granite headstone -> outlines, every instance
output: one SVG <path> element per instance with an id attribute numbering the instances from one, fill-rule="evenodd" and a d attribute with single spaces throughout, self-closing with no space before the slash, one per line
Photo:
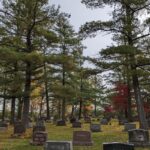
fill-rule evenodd
<path id="1" fill-rule="evenodd" d="M 128 133 L 129 139 L 129 143 L 134 144 L 136 146 L 150 146 L 149 137 L 149 131 L 148 130 L 138 129 L 132 129 L 134 130 L 129 130 Z"/>
<path id="2" fill-rule="evenodd" d="M 56 125 L 59 126 L 66 126 L 66 121 L 64 120 L 58 120 Z"/>
<path id="3" fill-rule="evenodd" d="M 101 118 L 100 124 L 103 125 L 108 125 L 108 120 L 104 118 L 102 120 Z"/>
<path id="4" fill-rule="evenodd" d="M 125 123 L 124 126 L 124 130 L 122 131 L 127 131 L 131 130 L 136 129 L 136 124 L 130 123 Z"/>
<path id="5" fill-rule="evenodd" d="M 70 141 L 48 141 L 45 143 L 44 150 L 73 150 L 72 146 L 72 142 Z"/>
<path id="6" fill-rule="evenodd" d="M 134 145 L 132 144 L 128 144 L 122 143 L 114 142 L 112 143 L 104 143 L 103 146 L 103 150 L 134 150 Z"/>
<path id="7" fill-rule="evenodd" d="M 44 145 L 47 140 L 47 132 L 44 132 L 38 131 L 33 133 L 32 141 L 30 143 L 33 145 Z"/>
<path id="8" fill-rule="evenodd" d="M 75 122 L 73 122 L 72 125 L 73 128 L 81 128 L 82 124 L 81 126 L 81 122 L 77 121 Z"/>
<path id="9" fill-rule="evenodd" d="M 92 146 L 93 144 L 93 142 L 91 136 L 91 132 L 87 131 L 74 131 L 73 134 L 73 145 L 78 146 Z"/>
<path id="10" fill-rule="evenodd" d="M 100 132 L 101 131 L 101 127 L 100 124 L 90 124 L 90 130 L 93 132 Z"/>
<path id="11" fill-rule="evenodd" d="M 8 128 L 8 123 L 3 121 L 1 122 L 0 123 L 0 131 L 6 131 Z"/>
<path id="12" fill-rule="evenodd" d="M 14 125 L 14 134 L 19 135 L 21 135 L 25 133 L 25 126 L 21 123 L 23 122 L 16 122 Z"/>

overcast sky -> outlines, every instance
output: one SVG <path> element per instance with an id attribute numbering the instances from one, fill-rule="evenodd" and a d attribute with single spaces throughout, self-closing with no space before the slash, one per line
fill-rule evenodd
<path id="1" fill-rule="evenodd" d="M 108 20 L 110 16 L 111 11 L 110 8 L 100 9 L 93 9 L 93 10 L 86 8 L 84 4 L 81 4 L 81 0 L 50 0 L 50 4 L 60 5 L 61 6 L 61 10 L 70 14 L 71 14 L 70 22 L 74 27 L 75 30 L 78 31 L 80 26 L 84 24 L 85 22 L 95 20 Z M 96 56 L 98 53 L 102 48 L 106 48 L 107 46 L 111 45 L 112 41 L 111 40 L 111 36 L 103 33 L 104 34 L 99 34 L 97 37 L 93 38 L 89 38 L 84 41 L 83 40 L 83 44 L 88 48 L 84 50 L 84 55 L 92 56 Z"/>

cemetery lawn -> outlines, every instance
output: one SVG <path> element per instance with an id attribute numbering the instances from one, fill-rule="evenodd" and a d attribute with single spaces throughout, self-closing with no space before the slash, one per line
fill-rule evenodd
<path id="1" fill-rule="evenodd" d="M 119 122 L 114 121 L 113 120 L 111 125 L 108 125 L 102 126 L 102 131 L 104 132 L 92 133 L 92 138 L 94 142 L 94 145 L 91 147 L 87 149 L 91 150 L 103 150 L 102 145 L 102 143 L 107 142 L 124 142 L 128 141 L 128 135 L 126 132 L 122 132 L 123 128 L 123 126 L 119 126 L 118 123 Z M 43 146 L 34 146 L 30 145 L 30 141 L 32 136 L 32 129 L 28 129 L 25 135 L 19 138 L 12 138 L 11 135 L 13 133 L 13 129 L 12 127 L 8 127 L 10 128 L 6 131 L 0 131 L 0 150 L 43 150 Z M 89 130 L 89 124 L 83 124 L 82 128 L 78 128 L 74 129 L 71 127 L 71 124 L 67 124 L 67 126 L 63 127 L 59 126 L 59 127 L 54 125 L 51 123 L 46 123 L 46 127 L 48 134 L 48 139 L 51 140 L 66 140 L 71 141 L 72 139 L 72 137 L 73 131 L 84 130 L 90 131 Z M 74 150 L 83 150 L 87 148 L 75 146 L 73 149 Z M 150 150 L 150 148 L 137 148 L 134 150 Z"/>

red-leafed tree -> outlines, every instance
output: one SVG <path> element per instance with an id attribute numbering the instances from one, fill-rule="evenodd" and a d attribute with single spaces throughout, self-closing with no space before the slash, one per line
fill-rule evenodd
<path id="1" fill-rule="evenodd" d="M 126 116 L 127 116 L 128 104 L 128 86 L 126 84 L 118 83 L 117 84 L 115 89 L 116 91 L 116 95 L 112 97 L 113 107 L 114 105 L 114 110 L 116 110 L 117 112 L 121 112 L 123 113 L 124 111 L 125 115 Z"/>

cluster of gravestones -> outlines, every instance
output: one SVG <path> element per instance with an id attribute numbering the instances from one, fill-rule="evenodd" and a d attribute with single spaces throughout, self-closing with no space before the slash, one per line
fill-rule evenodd
<path id="1" fill-rule="evenodd" d="M 33 126 L 33 134 L 32 139 L 30 143 L 34 145 L 44 145 L 45 149 L 46 150 L 73 150 L 72 146 L 92 146 L 93 142 L 91 136 L 91 132 L 101 132 L 101 125 L 110 125 L 109 120 L 105 118 L 101 119 L 100 123 L 98 124 L 99 123 L 96 124 L 91 122 L 91 118 L 87 117 L 84 119 L 85 123 L 90 123 L 90 131 L 74 131 L 73 134 L 73 140 L 71 141 L 47 141 L 48 134 L 46 130 L 45 124 L 43 119 L 41 119 L 37 121 L 35 126 Z M 128 123 L 127 120 L 123 119 L 124 120 L 119 120 L 119 125 L 124 125 L 124 130 L 122 131 L 128 132 L 129 140 L 127 143 L 115 143 L 117 142 L 111 143 L 104 143 L 103 146 L 103 150 L 134 150 L 134 146 L 150 146 L 149 138 L 149 134 L 148 130 L 138 129 L 136 129 L 136 124 L 132 123 Z M 24 125 L 20 122 L 15 122 L 14 127 L 14 134 L 21 135 L 25 132 L 25 130 Z M 70 122 L 71 124 L 72 122 L 72 127 L 75 128 L 82 128 L 82 124 L 76 119 L 71 117 Z M 0 129 L 6 129 L 8 128 L 8 124 L 4 122 L 0 122 Z M 56 123 L 57 126 L 65 126 L 66 122 L 63 120 L 58 120 Z M 32 126 L 31 124 L 27 127 L 31 127 Z"/>
<path id="2" fill-rule="evenodd" d="M 0 131 L 4 131 L 8 129 L 8 123 L 6 122 L 1 121 L 0 124 Z"/>
<path id="3" fill-rule="evenodd" d="M 127 123 L 129 122 L 125 119 L 121 119 L 123 120 L 119 120 L 119 125 L 124 125 L 124 130 L 122 131 L 128 132 L 128 135 L 129 143 L 135 145 L 133 146 L 145 147 L 150 146 L 149 137 L 149 131 L 147 130 L 140 129 L 136 129 L 136 124 L 132 123 Z"/>

